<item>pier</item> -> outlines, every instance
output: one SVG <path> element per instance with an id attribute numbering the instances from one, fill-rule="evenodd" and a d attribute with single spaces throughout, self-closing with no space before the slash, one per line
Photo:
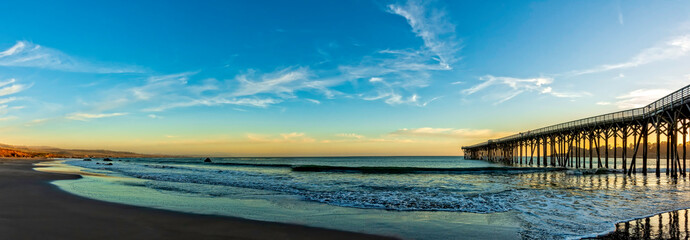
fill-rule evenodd
<path id="1" fill-rule="evenodd" d="M 637 172 L 636 160 L 642 159 L 641 173 L 647 175 L 649 170 L 653 170 L 657 177 L 661 175 L 661 161 L 667 161 L 665 174 L 675 177 L 686 176 L 686 144 L 690 122 L 690 84 L 666 96 L 643 107 L 605 114 L 549 126 L 479 143 L 474 145 L 462 147 L 465 159 L 483 160 L 511 164 L 551 167 L 620 169 L 625 174 L 630 175 Z M 648 161 L 655 161 L 656 167 L 648 169 Z M 616 157 L 622 160 L 619 165 Z M 666 141 L 662 147 L 662 140 Z"/>

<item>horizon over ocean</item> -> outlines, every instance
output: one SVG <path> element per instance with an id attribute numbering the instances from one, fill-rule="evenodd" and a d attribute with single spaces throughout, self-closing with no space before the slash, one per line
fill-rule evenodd
<path id="1" fill-rule="evenodd" d="M 690 191 L 690 182 L 684 179 L 646 177 L 639 174 L 627 177 L 617 173 L 582 175 L 582 171 L 504 165 L 455 157 L 390 156 L 385 157 L 262 157 L 214 158 L 212 163 L 205 163 L 197 158 L 138 158 L 84 161 L 80 159 L 63 159 L 48 166 L 103 175 L 87 175 L 77 180 L 62 180 L 52 182 L 61 189 L 77 195 L 100 200 L 191 213 L 231 216 L 264 221 L 283 222 L 415 239 L 453 238 L 459 234 L 477 239 L 490 239 L 496 237 L 554 239 L 592 237 L 613 231 L 616 223 L 659 213 L 690 207 L 690 200 L 685 200 L 683 191 Z"/>

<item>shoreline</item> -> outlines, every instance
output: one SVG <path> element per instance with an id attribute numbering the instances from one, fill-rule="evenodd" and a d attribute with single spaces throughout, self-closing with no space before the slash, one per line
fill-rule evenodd
<path id="1" fill-rule="evenodd" d="M 42 159 L 0 158 L 0 197 L 0 228 L 0 235 L 12 239 L 39 239 L 47 237 L 54 239 L 232 239 L 394 239 L 389 237 L 321 228 L 285 223 L 267 222 L 231 217 L 195 214 L 134 206 L 116 203 L 105 202 L 78 196 L 63 191 L 49 182 L 56 180 L 80 179 L 80 175 L 34 171 L 34 164 L 52 159 Z"/>

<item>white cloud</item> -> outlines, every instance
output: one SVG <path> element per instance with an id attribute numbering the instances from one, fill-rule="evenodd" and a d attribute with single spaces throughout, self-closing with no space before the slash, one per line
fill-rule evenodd
<path id="1" fill-rule="evenodd" d="M 314 99 L 304 99 L 315 104 L 320 104 L 322 103 L 318 100 Z"/>
<path id="2" fill-rule="evenodd" d="M 11 79 L 4 81 L 0 81 L 0 87 L 2 87 L 16 82 L 16 79 Z"/>
<path id="3" fill-rule="evenodd" d="M 179 89 L 187 86 L 188 80 L 190 76 L 196 74 L 196 72 L 183 72 L 183 73 L 155 76 L 150 77 L 147 79 L 147 83 L 141 86 L 132 88 L 129 90 L 133 96 L 137 99 L 142 100 L 148 100 L 157 96 L 169 94 L 169 93 L 179 91 Z"/>
<path id="4" fill-rule="evenodd" d="M 497 104 L 507 101 L 522 93 L 535 91 L 544 94 L 549 94 L 555 97 L 564 98 L 577 98 L 592 95 L 586 91 L 576 92 L 568 92 L 556 91 L 550 86 L 554 80 L 552 77 L 530 78 L 523 79 L 508 77 L 496 77 L 488 75 L 481 78 L 484 82 L 462 91 L 463 94 L 469 95 L 494 85 L 509 87 L 509 91 L 496 91 L 492 89 L 491 97 L 497 98 Z M 599 73 L 614 70 L 632 68 L 655 62 L 674 59 L 686 56 L 690 54 L 690 34 L 675 37 L 654 46 L 641 51 L 629 60 L 618 64 L 605 64 L 589 69 L 576 71 L 560 74 L 555 74 L 551 76 L 564 76 L 571 77 L 583 75 Z M 632 106 L 637 106 L 641 104 L 635 100 L 626 98 L 617 102 L 616 105 L 622 108 L 629 108 Z M 621 79 L 626 77 L 623 73 L 619 73 L 614 79 Z M 640 96 L 641 101 L 649 101 L 644 96 Z M 502 94 L 497 94 L 494 92 L 505 92 Z"/>
<path id="5" fill-rule="evenodd" d="M 493 86 L 504 87 L 500 91 L 496 91 L 492 87 L 491 91 L 500 92 L 503 94 L 493 95 L 498 99 L 496 104 L 499 104 L 509 100 L 524 92 L 538 92 L 541 94 L 548 94 L 555 97 L 564 98 L 577 98 L 592 95 L 587 92 L 566 92 L 556 91 L 549 85 L 553 83 L 554 79 L 549 77 L 528 78 L 496 77 L 491 75 L 487 75 L 479 78 L 484 82 L 462 91 L 463 94 L 470 95 Z"/>
<path id="6" fill-rule="evenodd" d="M 465 94 L 472 94 L 484 89 L 490 86 L 495 85 L 504 85 L 509 87 L 515 90 L 521 91 L 530 90 L 551 91 L 551 87 L 544 87 L 553 82 L 553 78 L 544 77 L 534 78 L 524 78 L 502 77 L 496 77 L 491 75 L 487 75 L 479 78 L 484 82 L 462 91 Z"/>
<path id="7" fill-rule="evenodd" d="M 369 101 L 373 101 L 377 100 L 384 99 L 384 102 L 390 105 L 409 104 L 423 107 L 432 102 L 440 98 L 441 97 L 436 97 L 424 102 L 420 101 L 421 97 L 415 93 L 413 93 L 407 97 L 402 96 L 396 89 L 396 83 L 391 84 L 387 82 L 383 79 L 374 77 L 368 81 L 375 83 L 379 86 L 376 91 L 375 95 L 370 95 L 360 94 L 363 100 Z"/>
<path id="8" fill-rule="evenodd" d="M 408 97 L 404 97 L 393 90 L 388 88 L 388 92 L 378 92 L 378 95 L 368 96 L 362 96 L 362 99 L 368 101 L 373 101 L 383 99 L 385 99 L 384 102 L 390 105 L 394 105 L 407 104 L 414 105 L 422 107 L 427 105 L 432 102 L 440 98 L 441 97 L 436 97 L 431 99 L 427 101 L 420 101 L 419 95 L 413 94 Z"/>
<path id="9" fill-rule="evenodd" d="M 10 97 L 8 98 L 1 98 L 0 100 L 0 104 L 4 104 L 12 102 L 16 100 L 18 98 L 14 97 Z"/>
<path id="10" fill-rule="evenodd" d="M 422 2 L 413 1 L 409 1 L 404 5 L 392 4 L 388 6 L 389 11 L 405 18 L 415 34 L 419 37 L 423 39 L 425 48 L 436 56 L 434 60 L 436 60 L 441 69 L 451 69 L 450 65 L 456 60 L 454 54 L 458 51 L 457 44 L 453 41 L 448 41 L 442 40 L 444 34 L 453 34 L 455 27 L 445 20 L 445 13 L 441 11 L 429 11 Z"/>
<path id="11" fill-rule="evenodd" d="M 379 82 L 383 81 L 383 79 L 379 77 L 373 77 L 369 79 L 369 82 L 373 83 L 375 82 Z"/>
<path id="12" fill-rule="evenodd" d="M 248 134 L 247 137 L 250 142 L 261 143 L 311 143 L 316 141 L 314 138 L 307 137 L 305 133 L 291 132 L 293 133 L 286 133 L 280 134 L 280 137 L 275 137 L 256 134 Z"/>
<path id="13" fill-rule="evenodd" d="M 4 97 L 5 96 L 12 95 L 23 91 L 27 89 L 32 86 L 24 84 L 17 83 L 17 79 L 8 79 L 10 80 L 0 81 L 0 96 L 5 98 L 0 98 L 0 117 L 4 118 L 7 120 L 17 118 L 13 116 L 9 117 L 2 117 L 1 115 L 6 115 L 15 110 L 23 109 L 25 106 L 11 106 L 7 104 L 14 102 L 20 98 L 14 97 Z M 0 55 L 8 53 L 2 52 Z"/>
<path id="14" fill-rule="evenodd" d="M 0 88 L 0 96 L 4 96 L 17 93 L 22 91 L 27 88 L 26 87 L 25 85 L 17 84 L 9 86 L 8 87 Z"/>
<path id="15" fill-rule="evenodd" d="M 82 102 L 89 108 L 81 111 L 97 115 L 106 112 L 131 112 L 130 107 L 135 107 L 145 112 L 166 110 L 185 107 L 233 105 L 263 108 L 300 97 L 300 91 L 320 94 L 326 98 L 333 98 L 337 96 L 358 97 L 368 100 L 380 100 L 390 105 L 405 104 L 420 106 L 425 106 L 440 97 L 421 97 L 416 89 L 428 86 L 431 78 L 430 71 L 443 70 L 452 70 L 451 65 L 460 59 L 455 55 L 461 48 L 455 38 L 454 27 L 448 20 L 444 12 L 417 1 L 410 1 L 404 4 L 391 4 L 386 7 L 386 11 L 407 22 L 413 34 L 421 39 L 423 44 L 417 47 L 402 49 L 382 49 L 364 57 L 358 64 L 319 71 L 313 71 L 306 67 L 295 66 L 264 73 L 251 70 L 227 80 L 206 79 L 200 82 L 193 79 L 198 72 L 187 72 L 165 75 L 151 76 L 147 79 L 137 78 L 105 91 L 102 95 L 104 100 L 96 103 Z M 140 72 L 139 67 L 115 67 L 79 60 L 60 51 L 21 41 L 0 53 L 0 66 L 25 67 L 32 67 L 75 72 L 111 73 L 121 72 Z M 354 85 L 361 80 L 368 81 L 366 87 L 355 87 L 355 92 L 350 95 L 333 89 L 349 81 Z M 304 97 L 304 100 L 319 104 L 324 100 Z M 16 91 L 21 85 L 6 89 L 8 92 Z M 70 116 L 71 118 L 88 119 L 84 116 Z"/>
<path id="16" fill-rule="evenodd" d="M 424 106 L 430 102 L 420 103 L 414 99 L 420 99 L 415 90 L 429 86 L 431 81 L 431 72 L 452 70 L 452 64 L 460 59 L 456 55 L 461 48 L 454 34 L 455 26 L 448 21 L 445 12 L 441 10 L 429 8 L 428 4 L 416 1 L 409 1 L 404 4 L 391 4 L 386 7 L 389 12 L 404 18 L 415 35 L 423 40 L 423 45 L 416 49 L 383 49 L 374 54 L 363 58 L 359 65 L 340 66 L 339 70 L 347 80 L 354 81 L 359 79 L 366 80 L 371 88 L 369 92 L 364 92 L 358 95 L 365 100 L 381 100 L 390 105 L 403 104 L 410 104 L 420 106 Z"/>
<path id="17" fill-rule="evenodd" d="M 176 74 L 158 77 L 154 81 L 150 81 L 145 85 L 131 89 L 134 96 L 141 100 L 157 99 L 167 103 L 157 106 L 144 108 L 144 111 L 161 111 L 174 108 L 200 106 L 239 105 L 263 108 L 297 97 L 296 92 L 307 91 L 323 94 L 326 98 L 331 98 L 342 93 L 329 89 L 345 81 L 341 78 L 323 79 L 314 79 L 313 74 L 306 68 L 286 68 L 271 73 L 259 74 L 254 71 L 236 76 L 234 80 L 238 85 L 234 86 L 231 81 L 221 84 L 217 81 L 207 79 L 202 85 L 189 85 L 188 79 L 193 73 Z M 315 99 L 304 99 L 317 104 L 321 102 Z"/>
<path id="18" fill-rule="evenodd" d="M 97 114 L 83 113 L 74 113 L 64 117 L 67 119 L 75 120 L 84 121 L 91 119 L 95 119 L 111 117 L 122 116 L 129 114 L 127 113 L 101 113 Z"/>
<path id="19" fill-rule="evenodd" d="M 587 92 L 562 92 L 550 91 L 548 93 L 555 97 L 562 98 L 578 98 L 587 96 L 591 96 L 591 93 Z"/>
<path id="20" fill-rule="evenodd" d="M 204 106 L 234 105 L 257 107 L 261 107 L 264 108 L 269 106 L 275 104 L 282 102 L 282 100 L 270 98 L 233 98 L 213 97 L 208 98 L 192 99 L 188 100 L 190 101 L 173 103 L 145 109 L 143 111 L 155 112 L 162 111 L 170 109 L 183 107 Z"/>
<path id="21" fill-rule="evenodd" d="M 360 139 L 366 138 L 362 135 L 361 135 L 353 133 L 339 133 L 334 136 L 345 138 L 349 138 Z"/>
<path id="22" fill-rule="evenodd" d="M 397 130 L 389 134 L 392 135 L 401 135 L 423 137 L 436 137 L 453 138 L 468 139 L 466 138 L 475 139 L 488 139 L 510 135 L 510 133 L 505 133 L 495 132 L 491 130 L 487 129 L 464 129 L 442 128 L 438 128 L 425 127 L 419 128 L 409 129 L 405 128 Z"/>
<path id="23" fill-rule="evenodd" d="M 626 109 L 637 108 L 645 106 L 667 95 L 673 91 L 666 89 L 638 89 L 617 97 L 618 101 L 614 102 L 616 106 L 621 109 Z"/>
<path id="24" fill-rule="evenodd" d="M 0 96 L 4 96 L 13 94 L 18 93 L 30 87 L 30 86 L 23 84 L 17 84 L 15 79 L 9 79 L 9 80 L 1 82 L 0 83 Z"/>
<path id="25" fill-rule="evenodd" d="M 0 66 L 11 67 L 31 67 L 63 71 L 74 72 L 107 73 L 123 73 L 142 72 L 142 70 L 136 67 L 126 66 L 117 66 L 102 64 L 91 63 L 83 60 L 77 59 L 57 50 L 37 45 L 27 41 L 18 41 L 15 45 L 4 51 L 0 52 Z"/>
<path id="26" fill-rule="evenodd" d="M 311 90 L 323 93 L 328 97 L 332 97 L 335 93 L 328 88 L 339 84 L 344 81 L 340 79 L 321 80 L 323 79 L 313 79 L 313 74 L 306 68 L 287 68 L 271 73 L 264 74 L 256 79 L 250 79 L 256 77 L 253 71 L 247 74 L 240 75 L 235 78 L 240 84 L 237 90 L 232 92 L 231 96 L 239 97 L 242 96 L 252 96 L 260 94 L 273 94 L 283 98 L 290 98 L 295 97 L 294 93 L 297 91 L 306 91 Z"/>
<path id="27" fill-rule="evenodd" d="M 680 57 L 687 56 L 690 52 L 690 34 L 678 36 L 652 47 L 643 50 L 628 61 L 616 64 L 607 64 L 589 69 L 571 72 L 565 75 L 574 76 L 588 74 L 603 72 L 618 69 L 622 69 L 636 67 L 654 62 L 678 58 Z"/>
<path id="28" fill-rule="evenodd" d="M 54 119 L 48 118 L 44 118 L 42 119 L 36 119 L 32 120 L 25 124 L 26 127 L 29 127 L 42 124 Z"/>

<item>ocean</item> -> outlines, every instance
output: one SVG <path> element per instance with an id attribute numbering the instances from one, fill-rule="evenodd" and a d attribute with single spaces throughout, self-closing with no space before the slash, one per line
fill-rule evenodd
<path id="1" fill-rule="evenodd" d="M 616 223 L 659 213 L 690 207 L 690 183 L 685 178 L 673 179 L 663 174 L 661 178 L 652 175 L 644 176 L 639 173 L 627 177 L 620 173 L 584 174 L 580 171 L 555 168 L 538 168 L 523 166 L 510 166 L 454 157 L 317 157 L 311 158 L 214 158 L 210 164 L 198 158 L 143 158 L 84 161 L 80 159 L 63 159 L 50 166 L 90 173 L 77 180 L 60 180 L 52 183 L 61 189 L 77 195 L 105 201 L 192 213 L 231 216 L 257 220 L 282 222 L 400 237 L 406 239 L 572 239 L 595 236 L 613 231 Z"/>

